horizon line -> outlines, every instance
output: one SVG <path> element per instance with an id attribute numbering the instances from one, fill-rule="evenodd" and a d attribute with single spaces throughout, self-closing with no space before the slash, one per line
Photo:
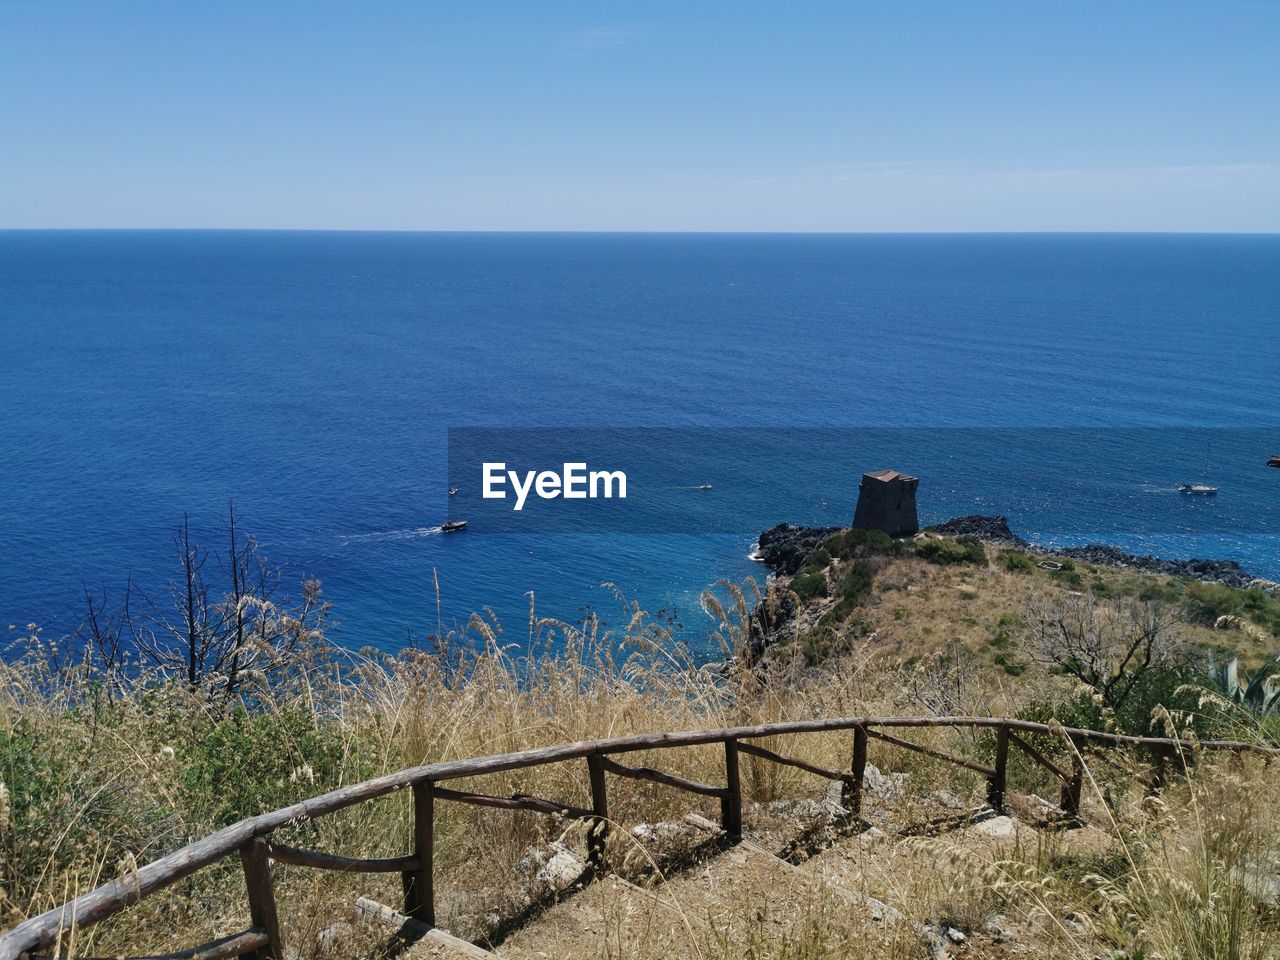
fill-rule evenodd
<path id="1" fill-rule="evenodd" d="M 1280 236 L 1280 230 L 1163 230 L 1053 229 L 1015 230 L 834 230 L 596 229 L 497 228 L 493 229 L 447 228 L 314 227 L 152 226 L 0 226 L 0 233 L 160 233 L 164 232 L 205 233 L 305 233 L 394 234 L 497 235 L 634 235 L 671 236 L 1253 236 L 1261 237 Z"/>

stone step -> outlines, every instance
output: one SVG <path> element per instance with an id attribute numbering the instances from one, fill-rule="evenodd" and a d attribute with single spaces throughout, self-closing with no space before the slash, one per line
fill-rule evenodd
<path id="1" fill-rule="evenodd" d="M 642 888 L 614 876 L 607 876 L 553 907 L 500 944 L 496 951 L 510 960 L 541 960 L 558 956 L 589 957 L 666 958 L 742 952 L 749 946 L 756 951 L 821 921 L 821 915 L 853 909 L 864 915 L 870 930 L 899 918 L 880 904 L 857 893 L 833 886 L 821 875 L 786 862 L 747 838 L 714 856 L 649 888 Z"/>
<path id="2" fill-rule="evenodd" d="M 501 956 L 455 936 L 441 929 L 430 927 L 383 904 L 363 897 L 356 900 L 357 915 L 382 923 L 395 932 L 397 936 L 407 946 L 397 955 L 415 960 L 501 960 Z"/>

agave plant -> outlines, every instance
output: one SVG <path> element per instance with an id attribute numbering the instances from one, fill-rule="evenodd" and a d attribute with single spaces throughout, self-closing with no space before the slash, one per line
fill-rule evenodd
<path id="1" fill-rule="evenodd" d="M 1212 685 L 1217 692 L 1230 701 L 1259 716 L 1280 713 L 1280 679 L 1276 675 L 1276 670 L 1280 663 L 1280 659 L 1271 659 L 1250 676 L 1241 670 L 1238 656 L 1219 665 L 1211 658 L 1208 673 Z"/>

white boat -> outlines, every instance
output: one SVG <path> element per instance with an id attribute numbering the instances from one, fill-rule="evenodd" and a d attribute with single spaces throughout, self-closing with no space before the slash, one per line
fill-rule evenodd
<path id="1" fill-rule="evenodd" d="M 1218 487 L 1210 485 L 1208 481 L 1210 476 L 1210 465 L 1209 450 L 1207 446 L 1204 476 L 1205 483 L 1184 483 L 1179 485 L 1177 489 L 1183 496 L 1215 496 L 1219 491 Z"/>
<path id="2" fill-rule="evenodd" d="M 441 525 L 441 532 L 445 533 L 449 533 L 461 531 L 467 527 L 468 520 L 453 520 L 448 521 Z"/>
<path id="3" fill-rule="evenodd" d="M 1219 492 L 1217 487 L 1205 484 L 1181 484 L 1178 488 L 1179 492 L 1184 495 L 1213 496 Z"/>

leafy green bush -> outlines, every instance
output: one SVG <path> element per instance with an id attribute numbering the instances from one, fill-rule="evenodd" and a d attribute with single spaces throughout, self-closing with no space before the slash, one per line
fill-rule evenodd
<path id="1" fill-rule="evenodd" d="M 1116 711 L 1108 716 L 1092 697 L 1083 693 L 1058 707 L 1052 714 L 1065 725 L 1093 729 L 1112 729 L 1117 732 L 1141 736 L 1150 735 L 1164 736 L 1165 732 L 1153 715 L 1157 708 L 1164 707 L 1172 713 L 1189 715 L 1192 729 L 1201 737 L 1211 736 L 1218 732 L 1220 718 L 1200 709 L 1198 688 L 1203 685 L 1203 672 L 1192 662 L 1180 660 L 1155 666 L 1141 674 L 1130 692 Z"/>
<path id="2" fill-rule="evenodd" d="M 1002 568 L 1010 572 L 1027 573 L 1033 572 L 1036 568 L 1035 563 L 1027 554 L 1014 550 L 1006 550 L 999 555 L 999 562 Z"/>
<path id="3" fill-rule="evenodd" d="M 834 558 L 843 559 L 856 559 L 877 555 L 896 554 L 901 551 L 900 541 L 895 541 L 881 530 L 868 530 L 850 529 L 831 535 L 822 547 Z"/>
<path id="4" fill-rule="evenodd" d="M 824 572 L 817 571 L 813 572 L 803 572 L 793 577 L 790 582 L 790 586 L 801 602 L 806 602 L 818 597 L 824 597 L 828 595 L 827 579 Z"/>
<path id="5" fill-rule="evenodd" d="M 938 564 L 966 564 L 985 565 L 987 561 L 985 549 L 980 541 L 972 537 L 962 537 L 955 539 L 924 539 L 916 543 L 916 552 L 922 557 Z"/>
<path id="6" fill-rule="evenodd" d="M 1024 673 L 1027 668 L 1028 664 L 1014 658 L 1011 654 L 1006 651 L 999 651 L 993 659 L 996 665 L 1000 666 L 1006 674 L 1016 677 Z"/>
<path id="7" fill-rule="evenodd" d="M 1245 595 L 1243 591 L 1236 590 L 1221 584 L 1214 584 L 1197 581 L 1192 581 L 1186 585 L 1184 592 L 1189 608 L 1197 618 L 1210 623 L 1225 615 L 1234 615 L 1240 613 L 1245 605 Z"/>
<path id="8" fill-rule="evenodd" d="M 20 717 L 9 730 L 0 726 L 0 782 L 5 785 L 0 822 L 0 922 L 5 922 L 9 904 L 24 902 L 51 869 L 69 876 L 92 877 L 106 860 L 141 848 L 159 828 L 155 798 L 129 790 L 127 782 L 103 782 L 84 749 L 92 744 L 87 738 L 50 736 L 40 727 Z"/>
<path id="9" fill-rule="evenodd" d="M 24 874 L 38 870 L 43 858 L 42 846 L 32 838 L 44 832 L 38 827 L 68 822 L 74 813 L 67 788 L 67 762 L 54 752 L 54 744 L 38 736 L 25 721 L 20 719 L 11 731 L 0 730 L 0 781 L 8 786 L 7 811 L 4 828 L 0 830 L 0 879 L 7 889 L 20 884 Z"/>
<path id="10" fill-rule="evenodd" d="M 804 565 L 805 569 L 812 570 L 825 569 L 833 559 L 831 554 L 825 547 L 821 547 L 806 558 Z"/>
<path id="11" fill-rule="evenodd" d="M 1257 588 L 1241 590 L 1221 584 L 1192 581 L 1185 584 L 1182 594 L 1193 617 L 1203 622 L 1212 623 L 1222 616 L 1243 616 L 1274 633 L 1280 633 L 1280 597 Z"/>
<path id="12" fill-rule="evenodd" d="M 190 748 L 179 753 L 182 768 L 181 781 L 192 809 L 205 808 L 209 822 L 221 826 L 323 791 L 339 782 L 345 749 L 338 730 L 317 722 L 315 715 L 298 707 L 283 707 L 269 712 L 249 713 L 239 708 L 198 733 Z"/>
<path id="13" fill-rule="evenodd" d="M 1144 583 L 1136 592 L 1136 597 L 1145 602 L 1155 602 L 1172 604 L 1181 602 L 1183 598 L 1182 586 L 1175 582 L 1164 582 L 1162 583 Z"/>
<path id="14" fill-rule="evenodd" d="M 838 590 L 841 600 L 858 606 L 871 596 L 873 581 L 873 573 L 867 564 L 861 561 L 856 561 L 841 579 Z"/>
<path id="15" fill-rule="evenodd" d="M 839 599 L 835 606 L 824 615 L 820 622 L 821 627 L 833 627 L 843 623 L 863 604 L 872 596 L 874 581 L 874 571 L 867 561 L 857 560 L 850 566 L 837 585 L 836 594 Z"/>

